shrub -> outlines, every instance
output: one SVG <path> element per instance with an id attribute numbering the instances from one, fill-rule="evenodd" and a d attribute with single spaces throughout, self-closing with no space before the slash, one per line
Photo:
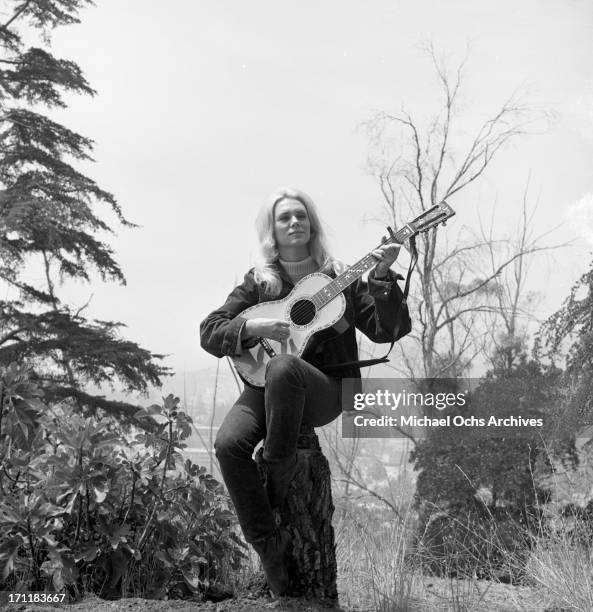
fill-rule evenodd
<path id="1" fill-rule="evenodd" d="M 0 545 L 0 589 L 18 590 L 67 589 L 78 596 L 84 590 L 112 597 L 139 594 L 149 597 L 196 595 L 225 577 L 240 564 L 243 544 L 236 535 L 235 521 L 222 486 L 204 468 L 182 459 L 180 452 L 191 430 L 191 420 L 179 407 L 179 399 L 169 395 L 162 404 L 139 410 L 136 417 L 152 424 L 151 432 L 126 429 L 109 417 L 81 417 L 72 404 L 44 405 L 41 391 L 31 382 L 27 371 L 14 365 L 0 372 Z"/>

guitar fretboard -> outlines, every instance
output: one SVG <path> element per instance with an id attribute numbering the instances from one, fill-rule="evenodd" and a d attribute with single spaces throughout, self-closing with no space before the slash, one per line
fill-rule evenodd
<path id="1" fill-rule="evenodd" d="M 367 271 L 377 264 L 377 260 L 369 253 L 312 296 L 311 300 L 317 308 L 322 308 L 339 294 L 352 284 Z M 407 224 L 395 233 L 393 238 L 389 238 L 382 244 L 398 243 L 402 243 L 416 232 Z"/>

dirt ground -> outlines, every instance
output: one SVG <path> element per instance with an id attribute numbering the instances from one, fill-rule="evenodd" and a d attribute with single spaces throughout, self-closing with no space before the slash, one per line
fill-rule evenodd
<path id="1" fill-rule="evenodd" d="M 454 581 L 435 578 L 421 577 L 417 588 L 405 598 L 406 605 L 400 609 L 409 612 L 457 612 L 464 610 L 479 612 L 562 612 L 569 610 L 551 606 L 541 599 L 541 593 L 534 589 L 486 582 Z M 92 596 L 72 604 L 9 604 L 4 607 L 5 611 L 34 612 L 49 612 L 51 608 L 73 612 L 195 612 L 266 612 L 328 612 L 328 606 L 311 601 L 289 598 L 276 599 L 247 594 L 217 603 L 212 602 L 181 600 L 162 601 L 137 598 L 108 601 Z M 348 604 L 348 596 L 341 598 L 341 605 L 333 609 L 342 612 L 374 612 L 379 604 L 375 602 Z M 391 602 L 391 610 L 398 610 L 397 602 Z"/>
<path id="2" fill-rule="evenodd" d="M 296 599 L 284 598 L 280 600 L 275 600 L 271 598 L 253 598 L 247 597 L 235 598 L 216 603 L 185 600 L 160 601 L 136 598 L 108 601 L 92 596 L 73 604 L 48 604 L 44 605 L 36 604 L 9 604 L 3 609 L 9 612 L 49 612 L 53 610 L 67 610 L 71 612 L 167 612 L 171 611 L 180 612 L 261 612 L 267 610 L 271 611 L 328 612 L 328 607 L 321 607 L 314 603 Z"/>

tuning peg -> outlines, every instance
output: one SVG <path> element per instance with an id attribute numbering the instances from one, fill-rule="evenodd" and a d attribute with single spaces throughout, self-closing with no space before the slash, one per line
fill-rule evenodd
<path id="1" fill-rule="evenodd" d="M 443 222 L 442 220 L 442 225 L 445 226 L 446 226 L 446 220 L 444 220 Z"/>

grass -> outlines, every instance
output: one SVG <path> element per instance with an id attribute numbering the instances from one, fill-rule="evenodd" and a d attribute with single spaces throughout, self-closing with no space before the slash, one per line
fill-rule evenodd
<path id="1" fill-rule="evenodd" d="M 554 535 L 538 540 L 526 565 L 527 574 L 531 582 L 536 585 L 546 605 L 577 612 L 590 612 L 593 608 L 593 549 L 590 541 L 586 542 L 563 530 Z M 577 531 L 582 525 L 576 524 Z"/>
<path id="2" fill-rule="evenodd" d="M 491 610 L 586 612 L 593 610 L 593 547 L 586 523 L 577 519 L 556 525 L 555 534 L 534 537 L 529 555 L 522 570 L 525 582 L 525 586 L 515 586 L 470 577 L 465 579 L 439 578 L 422 574 L 422 560 L 413 546 L 415 516 L 410 507 L 404 512 L 402 520 L 387 521 L 378 513 L 361 513 L 360 509 L 351 508 L 336 525 L 336 544 L 341 605 L 346 609 L 382 612 L 434 611 L 469 612 Z M 491 548 L 496 549 L 496 542 L 491 542 Z M 509 558 L 508 564 L 515 562 Z"/>
<path id="3" fill-rule="evenodd" d="M 356 511 L 351 514 L 346 514 L 336 529 L 336 553 L 338 565 L 338 574 L 341 585 L 341 604 L 346 607 L 371 608 L 380 612 L 388 612 L 392 610 L 406 610 L 406 604 L 409 600 L 415 578 L 408 565 L 406 558 L 411 540 L 412 529 L 407 519 L 413 519 L 411 511 L 404 515 L 404 520 L 385 521 L 381 524 L 373 520 L 369 521 L 370 513 L 360 517 Z"/>
<path id="4" fill-rule="evenodd" d="M 414 486 L 408 471 L 403 464 L 395 478 L 386 478 L 387 490 L 381 492 L 381 498 L 391 500 L 391 504 L 381 504 L 376 497 L 359 498 L 358 503 L 352 499 L 336 499 L 339 510 L 335 515 L 336 551 L 338 566 L 338 584 L 341 605 L 347 610 L 372 610 L 376 612 L 403 612 L 422 610 L 448 610 L 463 612 L 482 609 L 482 603 L 490 588 L 490 583 L 476 580 L 441 579 L 423 575 L 422 568 L 428 564 L 422 556 L 426 553 L 416 546 L 417 529 L 417 514 L 413 507 Z"/>
<path id="5" fill-rule="evenodd" d="M 420 570 L 420 564 L 412 545 L 414 516 L 410 511 L 405 520 L 375 527 L 346 519 L 337 528 L 337 554 L 341 604 L 347 609 L 372 610 L 376 612 L 404 612 L 422 610 L 448 610 L 464 612 L 481 610 L 481 605 L 490 587 L 476 580 L 442 579 L 424 576 Z"/>
<path id="6" fill-rule="evenodd" d="M 473 612 L 510 610 L 541 611 L 545 607 L 533 608 L 536 600 L 534 590 L 523 586 L 512 586 L 492 580 L 479 580 L 475 575 L 459 579 L 452 577 L 437 577 L 422 573 L 428 562 L 422 550 L 415 547 L 416 516 L 410 504 L 407 508 L 400 508 L 401 519 L 386 520 L 387 515 L 380 512 L 363 511 L 355 506 L 340 514 L 341 518 L 336 524 L 336 545 L 340 602 L 344 609 L 380 612 L 442 611 L 453 612 Z M 453 556 L 449 559 L 450 565 L 445 567 L 443 575 L 455 576 L 455 560 Z M 489 546 L 490 551 L 496 549 L 498 543 L 494 541 Z M 572 609 L 592 610 L 593 604 L 585 607 Z"/>

